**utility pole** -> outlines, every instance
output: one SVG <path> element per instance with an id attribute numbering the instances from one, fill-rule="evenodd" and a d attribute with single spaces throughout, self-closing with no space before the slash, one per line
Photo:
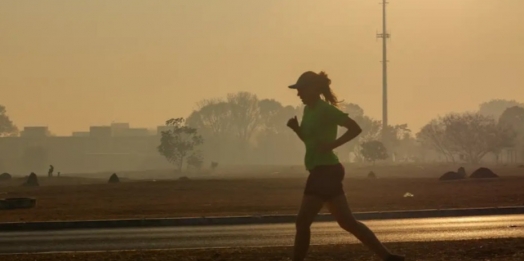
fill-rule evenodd
<path id="1" fill-rule="evenodd" d="M 386 19 L 386 7 L 387 3 L 386 0 L 382 0 L 383 16 L 382 33 L 377 34 L 377 38 L 381 38 L 383 46 L 382 55 L 382 114 L 382 138 L 384 139 L 386 129 L 388 125 L 388 110 L 387 87 L 387 62 L 388 64 L 387 55 L 387 39 L 391 36 L 387 32 Z"/>

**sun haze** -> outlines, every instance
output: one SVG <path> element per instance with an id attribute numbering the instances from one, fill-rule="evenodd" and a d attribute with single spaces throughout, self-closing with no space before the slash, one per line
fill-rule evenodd
<path id="1" fill-rule="evenodd" d="M 211 1 L 205 0 L 165 1 L 48 0 L 44 1 L 0 1 L 0 104 L 5 105 L 12 120 L 20 127 L 32 125 L 47 125 L 54 134 L 69 135 L 73 131 L 87 130 L 90 125 L 106 125 L 113 121 L 130 122 L 133 126 L 154 127 L 173 117 L 185 117 L 194 109 L 197 101 L 206 98 L 223 97 L 229 92 L 249 91 L 263 98 L 273 98 L 287 104 L 299 104 L 296 94 L 284 87 L 294 82 L 300 73 L 307 70 L 325 70 L 333 80 L 333 86 L 342 99 L 359 104 L 372 118 L 381 119 L 381 43 L 375 38 L 381 27 L 381 7 L 377 1 L 352 1 L 278 0 L 256 1 L 234 0 Z M 524 2 L 520 0 L 491 1 L 455 0 L 426 1 L 414 0 L 392 0 L 388 6 L 389 33 L 393 36 L 389 42 L 389 114 L 391 123 L 407 123 L 415 130 L 437 115 L 452 111 L 475 110 L 481 102 L 496 98 L 524 97 L 524 30 L 520 29 L 524 23 Z"/>

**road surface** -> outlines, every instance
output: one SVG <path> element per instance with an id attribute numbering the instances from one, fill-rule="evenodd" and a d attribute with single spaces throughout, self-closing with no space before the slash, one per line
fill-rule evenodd
<path id="1" fill-rule="evenodd" d="M 72 251 L 89 251 L 112 250 L 147 249 L 204 248 L 219 247 L 278 246 L 293 245 L 294 226 L 289 224 L 267 225 L 210 226 L 194 227 L 178 227 L 119 229 L 101 229 L 25 232 L 0 232 L 0 254 L 14 253 Z M 467 239 L 524 237 L 524 215 L 508 215 L 504 216 L 493 216 L 450 218 L 438 218 L 391 220 L 378 220 L 365 222 L 377 235 L 382 241 L 389 242 L 458 240 Z M 328 244 L 357 243 L 356 239 L 340 229 L 336 223 L 331 222 L 313 223 L 311 244 Z"/>

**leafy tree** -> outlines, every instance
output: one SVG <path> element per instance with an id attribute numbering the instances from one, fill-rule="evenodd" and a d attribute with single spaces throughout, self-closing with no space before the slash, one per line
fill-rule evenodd
<path id="1" fill-rule="evenodd" d="M 399 130 L 399 136 L 391 143 L 389 148 L 387 144 L 385 145 L 391 155 L 394 153 L 397 161 L 418 161 L 424 158 L 424 154 L 421 150 L 420 145 L 410 131 L 403 133 L 403 130 Z"/>
<path id="2" fill-rule="evenodd" d="M 511 140 L 511 145 L 505 143 L 505 148 L 509 149 L 507 153 L 514 154 L 519 148 L 522 149 L 524 144 L 524 107 L 516 106 L 508 108 L 503 112 L 498 121 L 499 129 L 505 130 L 505 134 L 512 135 L 509 137 Z M 498 161 L 498 154 L 500 154 L 500 150 L 496 155 Z"/>
<path id="3" fill-rule="evenodd" d="M 510 128 L 511 129 L 517 133 L 520 137 L 524 136 L 524 107 L 515 106 L 513 107 L 507 108 L 501 115 L 499 119 L 498 124 L 502 127 Z"/>
<path id="4" fill-rule="evenodd" d="M 358 116 L 354 118 L 355 122 L 359 125 L 362 130 L 361 134 L 355 139 L 349 142 L 345 147 L 350 152 L 355 156 L 357 161 L 364 161 L 365 159 L 361 153 L 361 148 L 360 144 L 367 141 L 379 139 L 380 135 L 381 127 L 381 121 L 375 120 L 370 117 L 364 115 L 360 117 Z M 347 130 L 344 128 L 340 128 L 338 132 L 342 133 Z"/>
<path id="5" fill-rule="evenodd" d="M 289 134 L 289 129 L 285 124 L 289 118 L 296 116 L 299 113 L 295 107 L 291 106 L 284 106 L 279 102 L 271 99 L 264 99 L 259 101 L 260 115 L 260 122 L 259 126 L 258 131 L 265 132 L 270 132 L 274 134 Z"/>
<path id="6" fill-rule="evenodd" d="M 358 137 L 344 145 L 338 150 L 349 156 L 349 154 L 353 154 L 358 162 L 365 160 L 361 154 L 361 147 L 358 145 L 366 141 L 378 139 L 380 132 L 381 126 L 380 121 L 375 120 L 369 117 L 364 114 L 364 110 L 357 104 L 351 103 L 342 103 L 338 105 L 341 110 L 347 113 L 349 117 L 353 119 L 359 125 L 362 130 L 362 132 Z M 339 128 L 338 132 L 341 133 L 345 132 L 347 130 L 344 128 Z"/>
<path id="7" fill-rule="evenodd" d="M 193 128 L 184 124 L 185 120 L 182 118 L 177 118 L 166 121 L 166 126 L 172 127 L 167 131 L 163 131 L 161 137 L 160 144 L 157 148 L 159 153 L 165 157 L 166 159 L 177 167 L 179 174 L 182 170 L 184 160 L 193 153 L 195 148 L 203 143 L 203 138 L 198 133 L 196 128 Z"/>
<path id="8" fill-rule="evenodd" d="M 10 119 L 7 114 L 6 108 L 4 106 L 0 105 L 0 137 L 10 136 L 14 136 L 18 135 L 18 129 L 13 123 Z"/>
<path id="9" fill-rule="evenodd" d="M 340 105 L 339 103 L 339 108 L 343 111 L 347 113 L 349 117 L 354 118 L 364 117 L 364 111 L 358 104 L 350 103 L 341 103 Z"/>
<path id="10" fill-rule="evenodd" d="M 507 125 L 501 124 L 496 124 L 492 129 L 488 141 L 488 145 L 489 151 L 495 156 L 497 164 L 499 160 L 501 154 L 504 149 L 511 148 L 514 146 L 515 138 L 516 140 L 517 135 L 516 131 Z"/>
<path id="11" fill-rule="evenodd" d="M 396 156 L 400 156 L 399 153 L 399 147 L 402 145 L 403 141 L 409 140 L 411 136 L 411 131 L 406 124 L 402 124 L 398 125 L 388 125 L 384 131 L 382 126 L 380 132 L 382 135 L 381 140 L 390 153 Z"/>
<path id="12" fill-rule="evenodd" d="M 301 162 L 303 159 L 300 150 L 303 146 L 302 142 L 296 138 L 296 134 L 289 130 L 285 123 L 291 118 L 299 114 L 296 107 L 290 106 L 285 106 L 274 100 L 264 99 L 259 102 L 261 122 L 255 136 L 255 142 L 254 147 L 256 154 L 256 159 L 258 163 L 269 164 L 280 164 L 288 162 Z"/>
<path id="13" fill-rule="evenodd" d="M 485 102 L 479 105 L 479 114 L 483 115 L 484 116 L 491 117 L 496 120 L 499 119 L 499 118 L 506 109 L 516 106 L 524 107 L 524 103 L 521 103 L 514 100 L 496 99 L 494 99 L 487 102 Z"/>
<path id="14" fill-rule="evenodd" d="M 362 156 L 369 162 L 373 162 L 373 166 L 377 160 L 384 160 L 388 158 L 388 155 L 387 150 L 383 143 L 377 140 L 371 140 L 365 142 L 361 144 L 362 149 L 361 150 Z"/>
<path id="15" fill-rule="evenodd" d="M 187 164 L 188 168 L 192 168 L 198 171 L 200 171 L 203 165 L 203 158 L 200 152 L 199 151 L 195 151 L 197 152 L 194 152 L 190 155 L 187 158 Z"/>

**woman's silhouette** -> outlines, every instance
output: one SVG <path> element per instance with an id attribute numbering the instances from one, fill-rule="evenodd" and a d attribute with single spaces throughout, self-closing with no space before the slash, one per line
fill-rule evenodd
<path id="1" fill-rule="evenodd" d="M 336 96 L 330 87 L 331 81 L 324 72 L 317 73 L 309 71 L 302 74 L 294 85 L 289 86 L 289 88 L 296 89 L 299 97 L 305 105 L 302 119 L 300 126 L 296 116 L 290 119 L 287 124 L 298 136 L 304 143 L 306 148 L 305 161 L 306 169 L 310 172 L 305 188 L 303 198 L 296 222 L 296 232 L 293 261 L 303 261 L 310 245 L 310 227 L 316 216 L 326 203 L 331 213 L 342 228 L 355 236 L 382 259 L 388 261 L 403 261 L 404 257 L 392 254 L 377 238 L 367 226 L 355 219 L 348 205 L 343 188 L 342 182 L 345 174 L 344 168 L 332 150 L 359 136 L 361 130 L 357 123 L 336 107 L 339 102 Z M 337 139 L 337 129 L 339 125 L 348 129 L 341 137 Z"/>

